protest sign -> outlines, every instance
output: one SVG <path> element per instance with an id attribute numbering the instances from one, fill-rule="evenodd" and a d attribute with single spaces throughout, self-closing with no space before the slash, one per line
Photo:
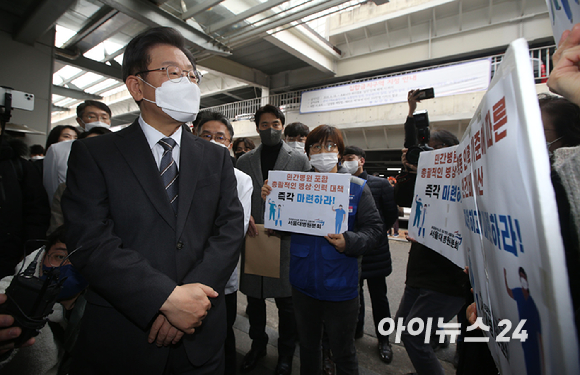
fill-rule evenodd
<path id="1" fill-rule="evenodd" d="M 407 94 L 409 90 L 433 87 L 436 97 L 455 95 L 485 90 L 489 84 L 491 59 L 481 59 L 417 72 L 359 82 L 303 92 L 301 96 L 300 107 L 300 113 L 311 113 L 381 105 L 407 101 Z"/>
<path id="2" fill-rule="evenodd" d="M 545 0 L 549 11 L 553 34 L 556 44 L 559 44 L 562 33 L 566 30 L 571 30 L 574 24 L 580 22 L 580 5 L 577 1 L 567 0 Z"/>
<path id="3" fill-rule="evenodd" d="M 487 328 L 490 350 L 501 374 L 579 374 L 578 344 L 576 337 L 563 246 L 560 235 L 557 207 L 550 177 L 550 167 L 526 40 L 518 39 L 510 45 L 503 60 L 459 145 L 435 151 L 421 153 L 414 202 L 409 223 L 410 236 L 447 257 L 460 266 L 468 265 L 479 316 Z M 511 324 L 499 323 L 506 318 Z M 519 325 L 524 318 L 527 323 Z"/>
<path id="4" fill-rule="evenodd" d="M 351 176 L 347 174 L 329 173 L 313 173 L 274 171 L 269 171 L 268 184 L 272 187 L 272 191 L 267 198 L 264 219 L 264 228 L 322 236 L 332 233 L 342 233 L 348 230 L 348 223 L 350 180 Z"/>

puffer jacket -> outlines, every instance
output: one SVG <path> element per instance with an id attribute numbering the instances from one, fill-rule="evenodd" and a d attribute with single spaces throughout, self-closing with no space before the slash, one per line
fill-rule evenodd
<path id="1" fill-rule="evenodd" d="M 367 184 L 371 191 L 377 208 L 383 222 L 383 228 L 377 246 L 367 251 L 363 257 L 362 262 L 362 279 L 378 277 L 385 277 L 391 274 L 392 270 L 392 265 L 391 256 L 389 248 L 388 232 L 398 217 L 398 211 L 394 195 L 394 189 L 387 179 L 368 175 L 364 170 L 358 177 L 367 180 Z"/>

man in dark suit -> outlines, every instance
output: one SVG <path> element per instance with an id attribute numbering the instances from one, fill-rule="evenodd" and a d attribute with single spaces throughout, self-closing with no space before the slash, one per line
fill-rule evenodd
<path id="1" fill-rule="evenodd" d="M 62 200 L 65 221 L 68 226 L 67 245 L 78 250 L 71 255 L 71 261 L 89 282 L 87 302 L 70 374 L 217 374 L 223 373 L 223 345 L 226 333 L 226 314 L 223 296 L 225 285 L 236 264 L 243 235 L 243 212 L 236 193 L 236 181 L 230 156 L 226 149 L 194 137 L 182 124 L 194 119 L 199 107 L 199 77 L 192 55 L 185 47 L 182 35 L 170 28 L 156 28 L 146 31 L 133 39 L 126 47 L 123 64 L 123 77 L 129 91 L 140 107 L 141 115 L 131 126 L 118 132 L 75 142 L 70 155 L 66 190 Z"/>
<path id="2" fill-rule="evenodd" d="M 293 307 L 291 286 L 289 281 L 290 243 L 290 235 L 282 233 L 280 249 L 280 278 L 265 277 L 246 273 L 242 270 L 240 281 L 240 291 L 247 296 L 248 306 L 247 310 L 250 326 L 249 334 L 252 341 L 251 349 L 246 355 L 242 363 L 241 372 L 248 372 L 255 368 L 260 358 L 265 357 L 268 340 L 268 336 L 265 331 L 266 325 L 266 298 L 275 298 L 279 318 L 278 327 L 279 334 L 278 345 L 278 361 L 275 371 L 276 375 L 290 374 L 292 369 L 292 362 L 297 334 Z M 261 145 L 242 156 L 238 159 L 236 167 L 251 176 L 253 183 L 252 206 L 252 215 L 248 232 L 251 237 L 259 234 L 254 224 L 263 224 L 265 204 L 260 195 L 261 188 L 270 170 L 295 171 L 305 172 L 310 170 L 310 164 L 305 154 L 290 147 L 281 140 L 284 129 L 285 115 L 276 107 L 268 104 L 260 108 L 255 115 L 256 130 L 260 135 Z"/>

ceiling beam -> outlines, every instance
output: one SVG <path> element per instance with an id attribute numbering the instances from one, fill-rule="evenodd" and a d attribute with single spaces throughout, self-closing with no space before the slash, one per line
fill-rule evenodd
<path id="1" fill-rule="evenodd" d="M 270 0 L 258 5 L 253 7 L 231 18 L 226 19 L 211 25 L 208 28 L 208 32 L 215 33 L 227 27 L 235 24 L 258 14 L 272 8 L 282 4 L 289 0 Z"/>
<path id="2" fill-rule="evenodd" d="M 275 21 L 256 28 L 251 29 L 247 32 L 239 34 L 230 40 L 232 44 L 237 42 L 246 41 L 250 41 L 254 37 L 258 36 L 266 31 L 271 30 L 280 26 L 285 25 L 308 16 L 325 10 L 344 3 L 344 0 L 332 0 L 316 5 L 295 13 L 290 14 Z"/>
<path id="3" fill-rule="evenodd" d="M 256 69 L 248 67 L 220 56 L 213 56 L 199 61 L 199 65 L 198 68 L 201 67 L 229 76 L 235 79 L 249 84 L 254 86 L 269 87 L 270 83 L 270 77 L 266 74 Z"/>
<path id="4" fill-rule="evenodd" d="M 106 5 L 100 9 L 91 17 L 89 22 L 61 47 L 64 49 L 68 49 L 71 48 L 106 22 L 120 12 Z"/>
<path id="5" fill-rule="evenodd" d="M 52 85 L 52 94 L 75 99 L 84 100 L 90 99 L 93 100 L 102 100 L 103 97 L 85 92 L 83 91 L 55 85 Z"/>
<path id="6" fill-rule="evenodd" d="M 42 0 L 39 4 L 28 16 L 16 30 L 13 35 L 14 40 L 31 45 L 33 44 L 51 28 L 55 25 L 57 21 L 77 0 Z"/>
<path id="7" fill-rule="evenodd" d="M 225 56 L 230 54 L 227 47 L 213 38 L 201 31 L 189 25 L 180 19 L 161 9 L 149 2 L 140 0 L 101 0 L 101 2 L 141 22 L 150 27 L 166 26 L 171 27 L 179 31 L 184 37 L 188 46 L 207 51 L 213 54 Z"/>
<path id="8" fill-rule="evenodd" d="M 71 65 L 75 66 L 84 70 L 99 74 L 107 77 L 122 81 L 122 69 L 108 65 L 104 63 L 89 59 L 81 55 L 77 56 L 68 56 L 67 52 L 62 50 L 58 48 L 55 48 L 56 52 L 55 55 L 56 59 L 65 63 Z"/>
<path id="9" fill-rule="evenodd" d="M 186 20 L 199 14 L 210 8 L 211 8 L 219 4 L 225 0 L 206 0 L 183 13 L 181 17 L 183 19 L 181 20 Z"/>

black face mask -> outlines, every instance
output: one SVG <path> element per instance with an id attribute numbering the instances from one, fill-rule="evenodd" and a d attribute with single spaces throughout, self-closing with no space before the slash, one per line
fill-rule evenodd
<path id="1" fill-rule="evenodd" d="M 239 151 L 234 153 L 236 160 L 240 158 L 238 157 L 240 157 L 246 153 L 245 151 Z"/>

